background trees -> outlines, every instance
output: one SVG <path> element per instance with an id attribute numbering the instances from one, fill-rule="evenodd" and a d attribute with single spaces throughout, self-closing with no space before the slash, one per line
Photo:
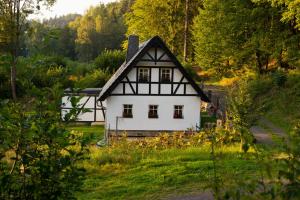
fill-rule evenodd
<path id="1" fill-rule="evenodd" d="M 25 31 L 25 27 L 24 27 L 27 16 L 33 13 L 37 10 L 39 10 L 41 5 L 52 5 L 56 0 L 39 0 L 35 1 L 25 0 L 3 0 L 0 4 L 1 24 L 1 35 L 0 37 L 7 48 L 3 49 L 3 50 L 10 55 L 11 59 L 11 73 L 10 77 L 12 96 L 15 101 L 17 97 L 16 88 L 16 78 L 17 74 L 16 70 L 17 60 L 20 53 L 21 39 L 23 31 Z"/>
<path id="2" fill-rule="evenodd" d="M 204 1 L 204 6 L 200 11 L 194 22 L 193 31 L 196 61 L 201 66 L 208 68 L 214 68 L 221 73 L 232 68 L 239 69 L 243 67 L 256 69 L 260 73 L 274 67 L 279 66 L 285 68 L 297 65 L 294 61 L 295 57 L 299 61 L 299 32 L 287 24 L 281 22 L 281 13 L 280 8 L 273 7 L 268 3 L 260 1 L 255 3 L 249 0 L 237 1 L 230 1 L 214 0 L 212 1 Z"/>
<path id="3" fill-rule="evenodd" d="M 163 1 L 161 0 L 154 0 L 150 1 L 144 0 L 136 0 L 132 6 L 130 12 L 126 14 L 125 21 L 128 28 L 126 35 L 135 34 L 140 36 L 141 40 L 146 40 L 152 36 L 157 35 L 163 38 L 173 52 L 183 58 L 184 53 L 184 49 L 185 35 L 187 36 L 187 52 L 189 52 L 187 56 L 191 59 L 192 53 L 192 49 L 190 33 L 193 18 L 198 12 L 198 8 L 202 5 L 202 1 L 198 1 L 172 0 Z M 187 22 L 187 28 L 185 28 L 186 20 Z M 187 35 L 184 31 L 188 31 Z M 186 14 L 189 16 L 186 19 Z"/>

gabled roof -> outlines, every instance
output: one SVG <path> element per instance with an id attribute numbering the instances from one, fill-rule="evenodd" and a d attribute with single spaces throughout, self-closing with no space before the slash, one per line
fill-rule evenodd
<path id="1" fill-rule="evenodd" d="M 176 66 L 185 77 L 187 79 L 203 101 L 208 102 L 210 101 L 200 88 L 194 81 L 174 55 L 168 48 L 161 38 L 158 36 L 156 36 L 152 38 L 143 43 L 139 46 L 139 50 L 137 52 L 128 62 L 124 62 L 115 73 L 104 86 L 98 98 L 101 101 L 105 100 L 117 86 L 137 63 L 142 56 L 152 47 L 156 46 L 162 48 L 167 54 L 169 56 Z"/>

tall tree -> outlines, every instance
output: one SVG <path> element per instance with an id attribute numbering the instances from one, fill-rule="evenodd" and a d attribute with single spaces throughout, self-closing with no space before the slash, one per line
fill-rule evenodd
<path id="1" fill-rule="evenodd" d="M 37 10 L 39 10 L 41 5 L 53 5 L 56 0 L 2 0 L 0 3 L 1 28 L 0 36 L 8 48 L 4 50 L 11 56 L 11 73 L 10 77 L 11 85 L 11 90 L 13 99 L 15 100 L 17 99 L 16 86 L 16 77 L 17 75 L 16 68 L 18 60 L 17 61 L 20 51 L 20 39 L 24 31 L 25 27 L 26 19 L 29 15 L 34 13 Z"/>
<path id="2" fill-rule="evenodd" d="M 77 32 L 76 41 L 76 48 L 77 54 L 79 59 L 85 61 L 89 61 L 97 57 L 100 53 L 106 49 L 120 49 L 122 42 L 125 38 L 124 36 L 126 31 L 126 28 L 124 23 L 123 18 L 124 13 L 128 11 L 128 7 L 131 2 L 127 0 L 123 0 L 119 2 L 114 2 L 107 4 L 101 4 L 95 7 L 91 7 L 82 17 L 78 17 L 77 19 L 70 23 L 70 27 Z"/>
<path id="3" fill-rule="evenodd" d="M 204 2 L 204 7 L 199 11 L 199 15 L 195 19 L 193 29 L 194 44 L 197 62 L 200 66 L 208 68 L 213 68 L 222 74 L 227 69 L 247 67 L 248 68 L 256 67 L 255 69 L 260 73 L 275 65 L 280 65 L 280 63 L 287 63 L 294 64 L 292 57 L 299 57 L 295 50 L 299 43 L 299 37 L 293 33 L 289 26 L 280 21 L 281 17 L 280 9 L 273 7 L 267 3 L 255 3 L 250 0 L 212 0 Z"/>
<path id="4" fill-rule="evenodd" d="M 158 35 L 164 39 L 164 40 L 175 54 L 180 55 L 182 58 L 186 53 L 186 57 L 191 56 L 189 52 L 193 52 L 190 50 L 191 46 L 190 39 L 187 37 L 191 34 L 189 28 L 192 24 L 193 18 L 198 12 L 198 7 L 202 5 L 202 1 L 171 0 L 154 0 L 150 1 L 146 0 L 136 0 L 132 7 L 130 12 L 126 14 L 125 22 L 128 27 L 127 35 L 136 34 L 140 36 L 141 40 L 146 40 L 153 36 Z"/>

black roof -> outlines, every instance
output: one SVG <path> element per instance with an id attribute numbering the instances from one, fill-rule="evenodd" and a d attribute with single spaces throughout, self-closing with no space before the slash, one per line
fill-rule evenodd
<path id="1" fill-rule="evenodd" d="M 203 101 L 207 102 L 211 101 L 208 98 L 200 88 L 194 81 L 174 55 L 168 48 L 161 38 L 159 36 L 155 36 L 140 45 L 139 49 L 135 55 L 126 63 L 126 62 L 123 63 L 115 73 L 109 80 L 102 89 L 98 100 L 102 101 L 106 99 L 117 86 L 120 81 L 122 81 L 129 72 L 136 64 L 143 55 L 152 47 L 159 47 L 163 49 L 172 60 L 176 66 L 181 72 L 188 80 L 192 86 L 197 92 L 200 97 Z"/>
<path id="2" fill-rule="evenodd" d="M 68 88 L 64 90 L 64 93 L 67 94 L 77 94 L 92 95 L 94 96 L 97 95 L 97 97 L 102 90 L 102 88 L 92 88 L 78 89 L 74 89 Z"/>

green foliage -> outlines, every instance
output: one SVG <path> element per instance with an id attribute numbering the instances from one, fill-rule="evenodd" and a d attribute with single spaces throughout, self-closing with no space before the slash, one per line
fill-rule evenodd
<path id="1" fill-rule="evenodd" d="M 281 195 L 283 199 L 297 199 L 300 197 L 300 193 L 299 189 L 300 185 L 300 149 L 299 145 L 300 139 L 300 123 L 298 120 L 298 122 L 291 133 L 287 142 L 286 151 L 287 156 L 280 160 L 282 163 L 282 165 L 278 175 L 281 181 L 281 188 L 280 195 Z"/>
<path id="2" fill-rule="evenodd" d="M 246 153 L 250 145 L 253 141 L 253 137 L 249 130 L 251 126 L 253 126 L 260 116 L 263 108 L 255 104 L 256 99 L 250 91 L 248 82 L 252 81 L 249 79 L 243 79 L 238 82 L 231 87 L 228 91 L 227 104 L 227 111 L 228 123 L 231 129 L 239 135 L 241 139 L 241 147 Z"/>
<path id="3" fill-rule="evenodd" d="M 32 94 L 34 98 L 30 102 L 24 103 L 18 103 L 6 101 L 2 102 L 0 109 L 0 147 L 1 151 L 0 172 L 0 199 L 70 199 L 74 198 L 74 192 L 79 190 L 84 172 L 82 168 L 78 167 L 77 163 L 84 158 L 84 147 L 80 140 L 81 136 L 73 133 L 65 129 L 61 121 L 59 108 L 60 104 L 60 92 L 56 89 L 49 89 L 41 90 L 33 89 Z"/>
<path id="4" fill-rule="evenodd" d="M 275 124 L 282 128 L 287 132 L 290 132 L 294 125 L 294 120 L 300 117 L 300 113 L 295 111 L 300 109 L 300 91 L 299 93 L 300 82 L 299 71 L 288 72 L 275 72 L 275 74 L 279 73 L 280 76 L 278 81 L 275 79 L 274 74 L 270 74 L 257 77 L 248 83 L 249 91 L 255 100 L 254 102 L 257 107 L 263 107 L 263 112 L 265 116 Z"/>
<path id="5" fill-rule="evenodd" d="M 300 30 L 300 14 L 299 10 L 300 8 L 299 1 L 295 0 L 252 0 L 253 2 L 260 3 L 268 3 L 275 7 L 279 7 L 282 11 L 282 16 L 281 21 L 288 23 L 293 26 L 297 29 Z"/>
<path id="6" fill-rule="evenodd" d="M 125 53 L 124 51 L 116 50 L 104 50 L 94 61 L 94 62 L 96 68 L 110 73 L 114 73 L 121 65 L 125 60 Z"/>
<path id="7" fill-rule="evenodd" d="M 139 35 L 142 41 L 144 41 L 158 34 L 167 44 L 174 53 L 183 56 L 184 36 L 185 6 L 185 0 L 155 0 L 151 1 L 143 0 L 136 0 L 132 7 L 130 12 L 125 15 L 125 22 L 128 27 L 127 35 L 134 34 Z M 198 13 L 197 8 L 202 5 L 202 1 L 189 1 L 189 26 L 191 26 L 193 17 Z M 193 46 L 189 45 L 189 52 L 192 53 L 192 47 Z M 190 38 L 188 38 L 188 43 L 190 43 Z"/>
<path id="8" fill-rule="evenodd" d="M 194 20 L 193 32 L 196 61 L 199 65 L 207 69 L 213 68 L 221 75 L 227 71 L 233 69 L 240 69 L 245 67 L 250 69 L 254 69 L 258 72 L 261 73 L 275 67 L 289 68 L 299 66 L 299 49 L 295 44 L 299 44 L 299 33 L 280 21 L 281 17 L 281 8 L 273 7 L 267 3 L 254 3 L 249 0 L 237 1 L 212 0 L 204 2 L 204 7 L 200 9 L 199 14 Z"/>
<path id="9" fill-rule="evenodd" d="M 272 74 L 272 79 L 275 85 L 279 87 L 283 87 L 285 84 L 287 80 L 287 76 L 286 73 L 285 73 L 281 71 L 277 71 Z"/>
<path id="10" fill-rule="evenodd" d="M 87 74 L 86 75 L 86 76 L 78 80 L 79 81 L 75 83 L 75 87 L 78 88 L 82 88 L 93 87 L 91 88 L 103 87 L 108 80 L 110 76 L 110 74 L 101 70 L 95 70 Z"/>
<path id="11" fill-rule="evenodd" d="M 75 31 L 66 26 L 64 27 L 49 27 L 46 22 L 42 23 L 34 21 L 31 21 L 29 25 L 28 31 L 26 33 L 26 37 L 25 44 L 26 42 L 27 51 L 23 54 L 33 56 L 39 55 L 56 56 L 61 56 L 68 57 L 72 59 L 76 59 L 75 46 L 75 38 L 76 34 Z"/>
<path id="12" fill-rule="evenodd" d="M 77 18 L 68 25 L 76 31 L 76 51 L 79 59 L 83 61 L 89 61 L 93 59 L 103 51 L 106 49 L 120 49 L 122 41 L 126 38 L 124 36 L 126 29 L 123 20 L 123 14 L 127 11 L 130 1 L 126 0 L 123 0 L 119 2 L 114 2 L 106 4 L 101 4 L 97 6 L 91 8 L 82 16 Z"/>

